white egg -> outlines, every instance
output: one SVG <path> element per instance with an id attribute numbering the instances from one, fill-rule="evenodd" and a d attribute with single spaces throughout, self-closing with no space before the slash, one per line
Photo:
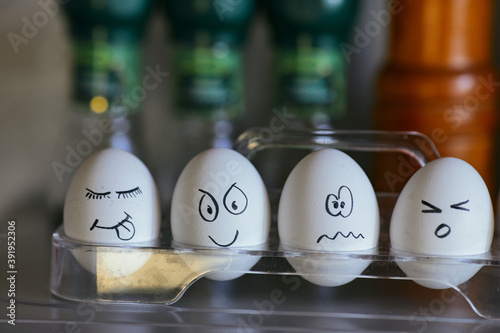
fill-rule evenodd
<path id="1" fill-rule="evenodd" d="M 151 242 L 159 237 L 160 223 L 160 209 L 158 193 L 152 177 L 146 166 L 135 156 L 123 150 L 110 148 L 99 151 L 92 155 L 79 167 L 72 180 L 67 193 L 64 206 L 64 232 L 67 237 L 74 240 L 94 245 L 133 245 L 137 243 Z M 141 267 L 147 258 L 143 253 L 135 255 L 132 251 L 121 260 L 109 262 L 114 271 L 120 271 L 122 275 L 131 273 Z M 91 272 L 95 272 L 97 263 L 95 253 L 74 251 L 81 264 Z M 114 254 L 115 258 L 121 257 Z"/>
<path id="2" fill-rule="evenodd" d="M 425 262 L 413 261 L 396 261 L 398 265 L 405 274 L 418 284 L 431 289 L 445 289 L 457 286 L 467 281 L 477 273 L 483 266 L 479 264 L 463 263 L 457 262 L 459 261 L 443 263 L 443 261 L 435 258 L 426 258 Z M 470 256 L 469 259 L 480 259 L 475 256 Z M 405 254 L 403 253 L 393 253 L 394 254 Z M 481 256 L 483 260 L 486 258 Z"/>
<path id="3" fill-rule="evenodd" d="M 430 162 L 415 173 L 405 186 L 396 203 L 391 219 L 390 232 L 391 246 L 395 251 L 433 256 L 444 256 L 455 257 L 474 256 L 488 252 L 491 246 L 493 234 L 493 212 L 491 200 L 488 190 L 483 180 L 477 171 L 465 161 L 455 158 L 447 157 Z M 445 288 L 465 282 L 476 273 L 480 266 L 473 265 L 472 270 L 464 269 L 464 265 L 452 265 L 449 270 L 436 270 L 434 265 L 422 263 L 409 262 L 397 262 L 403 271 L 418 283 L 437 289 Z M 431 280 L 435 283 L 422 283 L 418 280 Z"/>
<path id="4" fill-rule="evenodd" d="M 196 155 L 186 166 L 179 177 L 174 190 L 171 206 L 171 227 L 173 239 L 183 247 L 188 246 L 217 248 L 221 249 L 256 246 L 267 242 L 270 225 L 270 205 L 264 184 L 259 174 L 255 168 L 244 156 L 233 150 L 224 148 L 213 148 Z M 210 278 L 221 280 L 231 279 L 240 276 L 244 273 L 234 274 L 224 273 L 219 275 L 211 274 Z M 234 263 L 241 270 L 242 265 L 249 269 L 253 266 L 258 258 L 248 257 L 246 263 L 241 264 L 241 259 Z"/>
<path id="5" fill-rule="evenodd" d="M 308 281 L 317 285 L 330 287 L 343 285 L 350 282 L 359 276 L 370 264 L 371 260 L 367 259 L 354 258 L 346 255 L 351 252 L 346 251 L 344 252 L 316 253 L 312 256 L 309 252 L 306 256 L 290 256 L 286 258 L 298 274 Z M 369 256 L 377 254 L 377 248 L 372 249 L 356 251 L 355 255 L 365 255 Z"/>
<path id="6" fill-rule="evenodd" d="M 360 166 L 349 155 L 334 149 L 323 149 L 309 154 L 298 163 L 292 171 L 286 181 L 280 199 L 278 215 L 278 228 L 281 244 L 286 248 L 299 249 L 326 252 L 349 251 L 361 251 L 375 248 L 378 242 L 379 232 L 379 213 L 376 195 L 368 178 Z M 314 283 L 326 286 L 340 285 L 349 282 L 364 270 L 369 264 L 369 260 L 347 264 L 333 260 L 330 262 L 323 260 L 323 270 L 329 274 L 317 273 L 322 275 L 316 279 L 312 280 L 312 271 L 302 277 Z M 289 258 L 290 263 L 296 266 L 296 271 L 303 270 L 303 265 L 293 258 Z M 339 276 L 346 276 L 342 280 Z M 337 271 L 338 277 L 334 276 Z"/>
<path id="7" fill-rule="evenodd" d="M 233 251 L 229 249 L 214 248 L 212 249 L 204 248 L 202 252 L 184 251 L 188 248 L 175 244 L 176 249 L 178 249 L 178 255 L 191 270 L 200 276 L 204 276 L 212 280 L 223 281 L 235 279 L 247 273 L 260 259 L 260 255 L 255 253 L 266 250 L 268 246 L 264 243 L 256 246 L 248 247 L 243 248 L 246 250 L 254 251 L 253 255 L 246 252 Z"/>

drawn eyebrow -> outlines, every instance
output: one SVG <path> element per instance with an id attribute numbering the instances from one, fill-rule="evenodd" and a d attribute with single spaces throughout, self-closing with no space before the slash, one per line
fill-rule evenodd
<path id="1" fill-rule="evenodd" d="M 86 187 L 87 192 L 85 196 L 86 197 L 89 199 L 101 199 L 104 197 L 108 197 L 109 199 L 109 195 L 111 192 L 98 193 L 91 190 L 87 188 Z"/>
<path id="2" fill-rule="evenodd" d="M 426 201 L 422 200 L 421 199 L 421 203 L 427 206 L 432 209 L 425 210 L 427 209 L 422 210 L 422 213 L 441 213 L 442 211 L 441 209 L 433 205 Z"/>
<path id="3" fill-rule="evenodd" d="M 136 195 L 141 194 L 142 194 L 142 192 L 139 187 L 135 187 L 135 188 L 125 191 L 116 191 L 114 192 L 118 194 L 118 199 L 122 196 L 125 198 L 136 197 Z"/>
<path id="4" fill-rule="evenodd" d="M 469 211 L 471 210 L 465 207 L 461 207 L 461 206 L 466 204 L 470 201 L 468 200 L 455 204 L 450 205 L 451 208 L 465 211 Z"/>

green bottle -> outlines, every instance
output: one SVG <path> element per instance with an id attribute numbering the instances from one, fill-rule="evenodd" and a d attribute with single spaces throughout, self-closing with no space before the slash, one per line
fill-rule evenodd
<path id="1" fill-rule="evenodd" d="M 340 44 L 345 41 L 351 31 L 351 27 L 357 7 L 357 0 L 270 0 L 265 2 L 267 17 L 272 30 L 274 45 L 274 56 L 272 77 L 273 87 L 273 108 L 287 115 L 287 120 L 283 129 L 300 129 L 304 128 L 321 129 L 333 129 L 335 120 L 342 118 L 346 112 L 347 105 L 346 62 Z M 288 151 L 284 150 L 269 150 L 258 154 L 254 162 L 259 170 L 265 182 L 270 189 L 282 188 L 287 177 L 293 168 L 307 153 L 301 150 Z M 268 124 L 274 122 L 270 119 Z"/>
<path id="2" fill-rule="evenodd" d="M 145 94 L 143 85 L 144 69 L 142 61 L 142 42 L 145 28 L 152 6 L 152 0 L 129 0 L 125 1 L 113 0 L 81 0 L 69 2 L 62 6 L 66 13 L 70 27 L 73 50 L 73 100 L 76 110 L 83 119 L 83 127 L 99 128 L 99 122 L 110 121 L 112 129 L 105 133 L 102 146 L 111 146 L 138 153 L 140 136 L 133 132 L 138 130 L 138 117 Z"/>
<path id="3" fill-rule="evenodd" d="M 245 112 L 243 61 L 243 52 L 248 28 L 254 12 L 254 0 L 166 0 L 164 1 L 172 48 L 171 72 L 174 85 L 171 117 L 173 117 L 170 126 L 172 135 L 176 137 L 170 150 L 171 183 L 165 186 L 172 187 L 182 169 L 192 157 L 203 150 L 212 147 L 231 147 Z"/>
<path id="4" fill-rule="evenodd" d="M 250 0 L 231 1 L 227 0 L 165 0 L 166 10 L 170 25 L 174 48 L 172 71 L 174 75 L 175 89 L 174 103 L 176 115 L 179 119 L 195 118 L 210 121 L 239 119 L 243 114 L 244 110 L 243 71 L 243 58 L 241 49 L 245 42 L 248 26 L 253 15 L 254 3 Z M 230 3 L 235 3 L 231 8 Z"/>
<path id="5" fill-rule="evenodd" d="M 145 97 L 143 83 L 145 72 L 142 62 L 142 39 L 152 6 L 152 0 L 73 0 L 61 5 L 61 9 L 65 12 L 70 32 L 70 40 L 72 47 L 72 89 L 70 111 L 65 115 L 67 121 L 55 158 L 52 164 L 54 176 L 49 182 L 48 208 L 57 223 L 61 222 L 62 208 L 67 188 L 74 173 L 86 157 L 103 148 L 112 147 L 127 150 L 141 157 L 141 140 L 139 119 L 142 101 Z"/>
<path id="6" fill-rule="evenodd" d="M 274 59 L 274 84 L 275 106 L 284 107 L 295 116 L 293 125 L 301 127 L 326 128 L 331 128 L 334 121 L 342 118 L 346 111 L 347 88 L 346 81 L 346 61 L 339 45 L 348 37 L 357 7 L 357 0 L 270 0 L 267 4 L 267 10 L 269 21 L 272 27 L 275 46 Z"/>

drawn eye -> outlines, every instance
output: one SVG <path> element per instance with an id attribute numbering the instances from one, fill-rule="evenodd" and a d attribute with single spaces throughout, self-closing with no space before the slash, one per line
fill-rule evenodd
<path id="1" fill-rule="evenodd" d="M 95 199 L 110 198 L 109 195 L 111 192 L 98 193 L 91 190 L 87 188 L 86 187 L 87 192 L 85 196 L 86 198 L 91 199 Z"/>
<path id="2" fill-rule="evenodd" d="M 442 211 L 441 209 L 437 207 L 426 201 L 422 200 L 421 199 L 421 203 L 430 208 L 432 209 L 424 209 L 423 208 L 422 213 L 441 213 Z"/>
<path id="3" fill-rule="evenodd" d="M 213 196 L 208 192 L 199 189 L 200 192 L 204 193 L 200 200 L 199 205 L 199 213 L 203 220 L 207 222 L 213 222 L 217 217 L 219 212 L 219 208 L 217 203 Z"/>
<path id="4" fill-rule="evenodd" d="M 335 194 L 329 194 L 326 199 L 325 206 L 326 210 L 328 214 L 335 217 L 340 216 L 344 218 L 348 217 L 352 213 L 353 207 L 353 198 L 351 190 L 346 186 L 341 186 L 338 191 L 337 195 Z"/>
<path id="5" fill-rule="evenodd" d="M 240 188 L 236 186 L 235 182 L 224 195 L 224 206 L 228 212 L 234 215 L 239 215 L 243 213 L 246 209 L 248 204 L 248 199 L 245 194 Z"/>
<path id="6" fill-rule="evenodd" d="M 137 187 L 130 190 L 124 191 L 116 191 L 116 192 L 118 195 L 118 199 L 122 198 L 120 197 L 126 198 L 130 198 L 138 196 L 136 195 L 142 194 L 142 192 L 139 187 Z"/>
<path id="7" fill-rule="evenodd" d="M 450 205 L 450 207 L 454 209 L 466 211 L 470 211 L 470 209 L 466 207 L 461 207 L 464 205 L 468 203 L 470 201 L 468 200 L 455 204 Z"/>

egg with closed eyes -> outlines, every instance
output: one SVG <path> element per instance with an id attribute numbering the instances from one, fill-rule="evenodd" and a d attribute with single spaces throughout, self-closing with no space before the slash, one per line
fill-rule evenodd
<path id="1" fill-rule="evenodd" d="M 347 153 L 334 149 L 322 149 L 309 154 L 298 163 L 287 178 L 280 199 L 278 213 L 278 228 L 281 245 L 285 248 L 325 253 L 370 252 L 377 246 L 379 233 L 379 213 L 377 199 L 371 183 L 361 167 Z M 368 266 L 369 261 L 328 261 L 326 253 L 316 265 L 314 260 L 310 258 L 305 266 L 299 256 L 287 258 L 299 273 L 303 272 L 303 277 L 316 284 L 327 286 L 341 285 L 352 280 Z M 318 274 L 314 274 L 314 268 Z"/>
<path id="2" fill-rule="evenodd" d="M 493 234 L 493 212 L 491 200 L 487 187 L 478 172 L 468 162 L 452 157 L 447 157 L 432 161 L 417 171 L 404 187 L 396 203 L 391 219 L 390 231 L 391 247 L 394 251 L 437 257 L 463 258 L 480 255 L 488 252 L 491 246 Z M 445 288 L 465 282 L 475 274 L 481 266 L 475 265 L 452 265 L 445 270 L 439 269 L 437 264 L 429 265 L 423 260 L 419 262 L 398 262 L 399 266 L 418 283 L 428 287 L 438 289 Z"/>
<path id="3" fill-rule="evenodd" d="M 159 237 L 160 223 L 160 209 L 158 193 L 153 179 L 147 167 L 135 155 L 119 149 L 110 148 L 96 152 L 85 160 L 75 173 L 68 189 L 64 206 L 64 234 L 70 239 L 87 244 L 94 245 L 133 246 L 139 244 L 150 244 Z M 129 274 L 139 268 L 148 257 L 143 253 L 135 255 L 129 253 L 123 260 L 108 260 L 107 264 L 114 265 L 114 270 L 125 274 Z M 77 258 L 84 267 L 92 272 L 96 272 L 96 256 L 92 257 L 91 253 L 81 253 Z"/>
<path id="4" fill-rule="evenodd" d="M 185 167 L 178 178 L 172 198 L 171 209 L 171 227 L 173 239 L 179 247 L 203 247 L 221 249 L 243 248 L 261 246 L 267 242 L 270 225 L 270 207 L 266 189 L 260 175 L 252 164 L 242 155 L 234 150 L 225 148 L 213 148 L 204 151 L 195 156 Z M 249 257 L 245 263 L 243 259 L 236 260 L 227 268 L 230 270 L 237 266 L 238 273 L 209 274 L 208 278 L 223 280 L 231 279 L 242 275 L 244 271 L 254 265 L 258 258 Z"/>

